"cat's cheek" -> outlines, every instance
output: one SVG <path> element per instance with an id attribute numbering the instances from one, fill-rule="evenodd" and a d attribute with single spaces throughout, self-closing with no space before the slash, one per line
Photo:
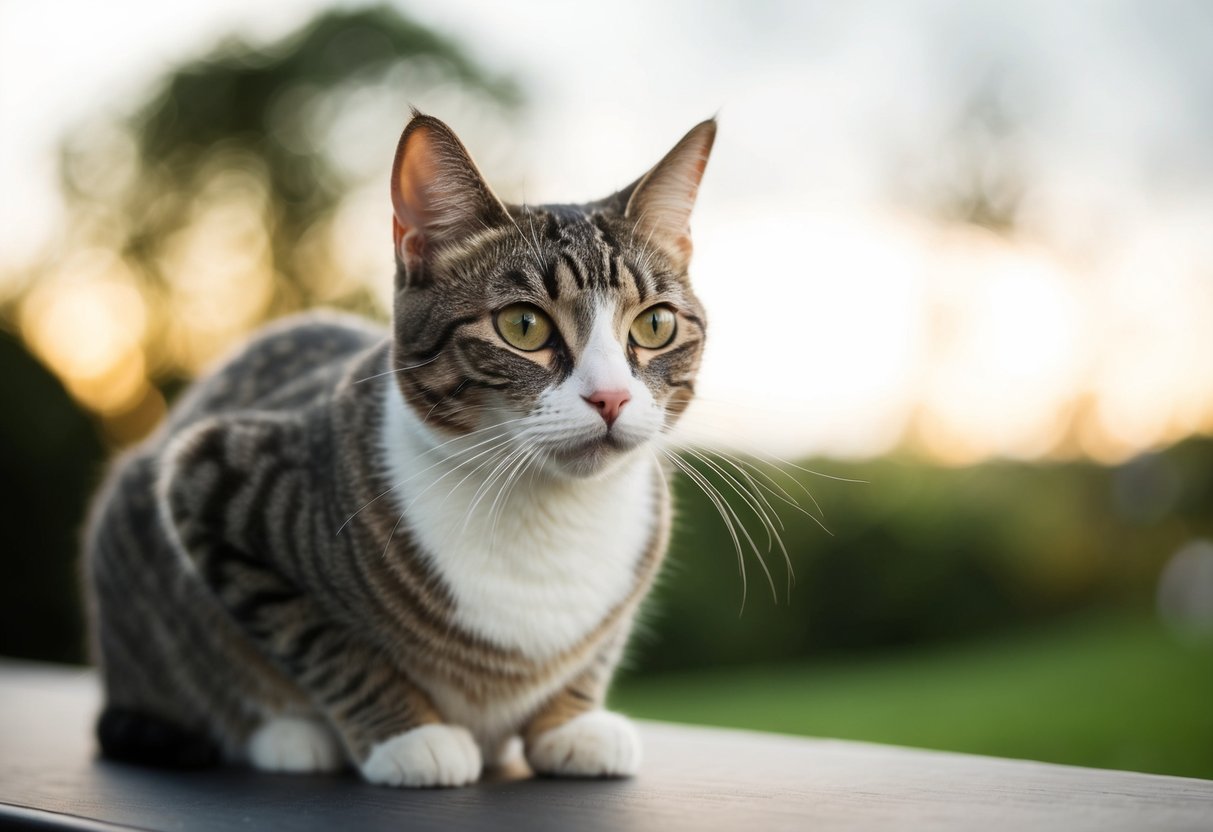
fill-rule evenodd
<path id="1" fill-rule="evenodd" d="M 633 407 L 631 414 L 626 411 L 614 427 L 617 438 L 630 449 L 637 447 L 653 439 L 662 427 L 664 419 L 664 411 L 650 395 L 646 395 L 627 407 Z"/>

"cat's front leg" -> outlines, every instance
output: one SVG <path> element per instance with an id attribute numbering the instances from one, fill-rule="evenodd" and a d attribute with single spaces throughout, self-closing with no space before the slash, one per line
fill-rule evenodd
<path id="1" fill-rule="evenodd" d="M 526 755 L 529 766 L 538 774 L 569 777 L 620 777 L 633 776 L 638 772 L 642 758 L 642 749 L 638 733 L 630 720 L 620 714 L 602 709 L 597 709 L 582 713 L 533 737 L 527 745 Z"/>
<path id="2" fill-rule="evenodd" d="M 439 723 L 432 723 L 409 730 L 375 745 L 360 766 L 361 773 L 368 782 L 386 785 L 410 787 L 447 787 L 467 785 L 478 780 L 482 769 L 482 760 L 479 748 L 469 731 L 461 726 Z"/>
<path id="3" fill-rule="evenodd" d="M 622 777 L 636 775 L 642 759 L 642 748 L 638 732 L 624 715 L 604 710 L 603 703 L 611 663 L 600 659 L 593 667 L 571 682 L 543 706 L 527 725 L 523 737 L 527 762 L 536 774 L 570 777 Z"/>
<path id="4" fill-rule="evenodd" d="M 265 532 L 268 522 L 249 507 L 270 504 L 274 494 L 294 493 L 294 510 L 305 516 L 310 514 L 308 469 L 291 451 L 306 446 L 291 423 L 275 419 L 254 418 L 206 423 L 188 431 L 167 457 L 161 483 L 162 513 L 191 569 L 260 651 L 286 673 L 318 708 L 323 721 L 271 716 L 250 738 L 247 756 L 252 765 L 274 771 L 307 771 L 333 767 L 328 728 L 337 735 L 344 753 L 370 783 L 407 787 L 458 786 L 476 781 L 481 773 L 480 751 L 467 729 L 443 723 L 431 701 L 369 640 L 356 637 L 348 624 L 337 620 L 321 600 L 331 587 L 311 583 L 298 558 L 309 546 L 296 525 Z"/>

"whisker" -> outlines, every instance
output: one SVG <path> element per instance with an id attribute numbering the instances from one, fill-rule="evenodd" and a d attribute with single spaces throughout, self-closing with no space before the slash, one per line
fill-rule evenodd
<path id="1" fill-rule="evenodd" d="M 470 379 L 465 378 L 449 393 L 442 397 L 431 407 L 422 420 L 422 424 L 428 423 L 428 420 L 435 410 L 443 403 L 454 398 L 470 383 Z"/>
<path id="2" fill-rule="evenodd" d="M 859 484 L 871 484 L 868 480 L 838 476 L 811 469 L 785 459 L 771 452 L 752 447 L 738 448 L 738 449 L 758 457 L 763 457 L 812 475 L 836 481 Z M 701 421 L 708 419 L 719 419 L 720 414 L 699 411 L 695 415 L 696 420 Z M 718 430 L 722 428 L 735 429 L 735 425 L 727 424 L 722 426 L 718 420 L 713 427 Z M 770 413 L 769 408 L 758 405 L 741 404 L 737 406 L 753 407 Z M 712 440 L 718 437 L 712 437 L 700 431 L 700 440 L 705 439 Z M 722 399 L 713 399 L 709 401 L 723 402 L 732 406 L 737 403 Z M 696 400 L 706 400 L 702 395 L 697 393 Z M 687 441 L 691 441 L 695 437 L 687 436 Z M 699 441 L 700 446 L 706 443 Z M 686 433 L 694 433 L 692 430 Z"/>
<path id="3" fill-rule="evenodd" d="M 536 259 L 536 265 L 542 269 L 543 265 L 543 259 L 538 247 L 537 240 L 528 239 L 521 229 L 518 223 L 507 210 L 506 215 L 515 228 L 519 235 L 531 249 Z M 522 208 L 529 218 L 530 214 L 530 208 L 523 203 Z M 534 231 L 532 221 L 531 225 L 532 235 Z"/>
<path id="4" fill-rule="evenodd" d="M 407 510 L 400 514 L 390 533 L 381 556 L 381 560 L 386 560 L 390 546 L 396 532 L 406 515 Z"/>
<path id="5" fill-rule="evenodd" d="M 441 355 L 441 353 L 423 362 L 413 365 L 392 369 L 356 380 L 351 383 L 358 384 L 397 373 L 412 370 L 430 364 L 437 360 Z"/>
<path id="6" fill-rule="evenodd" d="M 462 462 L 444 473 L 411 500 L 406 507 L 406 512 L 422 496 L 439 483 L 463 466 L 486 454 L 490 453 L 510 444 L 513 440 L 513 437 L 508 437 L 498 443 L 488 448 L 469 459 Z"/>
<path id="7" fill-rule="evenodd" d="M 470 471 L 457 483 L 449 490 L 440 503 L 440 507 L 446 504 L 449 499 L 466 481 L 488 465 L 498 463 L 505 456 L 511 452 L 508 450 L 500 450 L 500 447 L 495 454 L 489 457 Z M 467 528 L 468 524 L 466 520 L 460 530 L 461 537 Z M 449 532 L 447 538 L 449 541 Z"/>
<path id="8" fill-rule="evenodd" d="M 747 528 L 731 505 L 711 482 L 691 465 L 674 454 L 663 450 L 664 454 L 697 485 L 713 503 L 725 521 L 735 541 L 743 583 L 742 612 L 744 608 L 746 593 L 746 578 L 740 543 L 735 535 L 738 528 L 745 538 L 764 572 L 766 576 L 776 603 L 778 599 L 773 579 L 757 545 L 750 534 Z M 731 516 L 736 525 L 736 530 L 726 517 L 726 513 Z"/>
<path id="9" fill-rule="evenodd" d="M 500 489 L 489 511 L 489 515 L 492 519 L 489 537 L 490 555 L 494 549 L 496 540 L 496 530 L 501 513 L 505 511 L 512 493 L 538 454 L 533 444 L 507 477 L 504 488 Z M 502 499 L 504 493 L 504 498 L 498 510 L 498 500 Z"/>
<path id="10" fill-rule="evenodd" d="M 512 450 L 490 473 L 483 483 L 479 486 L 467 511 L 468 522 L 473 517 L 476 508 L 487 494 L 490 486 L 506 467 L 512 464 L 517 457 L 526 451 L 526 446 Z"/>
<path id="11" fill-rule="evenodd" d="M 778 514 L 757 488 L 757 484 L 742 469 L 736 468 L 750 483 L 755 490 L 747 489 L 725 469 L 701 453 L 692 449 L 687 450 L 722 476 L 734 491 L 738 493 L 765 525 L 768 538 L 768 552 L 771 552 L 772 538 L 783 554 L 788 576 L 787 594 L 790 602 L 791 586 L 794 580 L 794 571 L 791 559 L 783 540 L 771 519 L 770 514 L 774 514 L 782 528 L 783 524 Z"/>
<path id="12" fill-rule="evenodd" d="M 378 494 L 365 503 L 342 523 L 335 535 L 340 535 L 344 529 L 355 517 L 372 504 L 387 494 L 421 474 L 432 469 L 444 461 L 440 459 L 431 465 L 406 477 Z M 475 434 L 501 427 L 512 422 L 520 421 L 526 417 L 520 417 L 519 419 L 509 420 L 464 434 L 425 451 L 420 456 L 431 453 L 456 441 L 467 438 Z M 486 443 L 504 436 L 506 431 L 495 436 L 477 443 L 469 448 L 456 452 L 453 456 L 458 456 L 468 452 Z"/>
<path id="13" fill-rule="evenodd" d="M 828 534 L 834 535 L 824 523 L 825 512 L 817 499 L 800 478 L 791 474 L 785 467 L 794 468 L 802 472 L 837 481 L 865 484 L 869 481 L 841 477 L 812 470 L 753 447 L 745 452 L 759 459 L 770 468 L 789 481 L 798 489 L 803 492 L 816 510 L 817 514 L 810 513 L 770 476 L 751 463 L 744 463 L 777 488 L 783 494 L 779 498 L 814 520 L 819 527 Z M 741 461 L 715 445 L 698 445 L 701 449 L 719 456 L 731 458 L 735 463 Z M 668 431 L 662 431 L 676 447 L 686 448 L 691 446 L 687 440 L 670 435 Z"/>
<path id="14" fill-rule="evenodd" d="M 728 480 L 732 479 L 716 465 L 697 452 L 692 449 L 686 449 L 687 453 L 699 459 L 726 482 L 729 487 L 739 495 L 750 509 L 763 521 L 762 515 L 748 496 L 733 483 Z M 773 539 L 770 526 L 764 521 L 763 526 L 768 538 L 767 551 L 771 552 L 773 545 Z"/>
<path id="15" fill-rule="evenodd" d="M 753 551 L 768 580 L 771 589 L 774 602 L 778 604 L 778 597 L 771 573 L 757 546 L 750 535 L 747 528 L 733 507 L 719 490 L 717 490 L 726 506 L 733 514 L 744 534 L 750 542 Z M 748 496 L 743 489 L 739 488 L 728 481 L 730 477 L 717 469 L 715 469 L 730 486 L 756 514 L 762 522 L 762 513 L 757 510 Z M 768 527 L 764 522 L 764 529 L 768 534 L 769 546 L 771 541 L 770 534 L 774 527 Z M 695 470 L 693 466 L 687 463 L 688 470 Z M 706 475 L 696 471 L 702 476 L 707 479 Z M 782 539 L 780 543 L 782 548 Z"/>
<path id="16" fill-rule="evenodd" d="M 662 449 L 663 455 L 693 483 L 702 491 L 716 509 L 733 541 L 737 558 L 739 575 L 742 583 L 742 599 L 739 615 L 743 612 L 748 595 L 748 577 L 746 572 L 741 543 L 732 519 L 726 511 L 721 500 L 712 488 L 704 482 L 702 478 L 692 474 L 686 465 L 675 455 Z"/>
<path id="17" fill-rule="evenodd" d="M 829 535 L 833 536 L 833 532 L 824 524 L 824 512 L 814 496 L 802 482 L 776 466 L 772 466 L 777 471 L 787 477 L 798 487 L 803 491 L 816 508 L 820 516 L 814 514 L 801 505 L 772 477 L 757 466 L 743 459 L 717 449 L 713 449 L 707 452 L 717 455 L 731 463 L 734 467 L 745 466 L 769 482 L 777 489 L 778 493 L 760 482 L 755 483 L 761 488 L 771 495 L 795 509 L 814 521 L 816 525 Z"/>
<path id="18" fill-rule="evenodd" d="M 424 452 L 428 454 L 446 447 L 453 443 L 480 433 L 507 425 L 516 423 L 521 421 L 525 421 L 528 417 L 523 416 L 501 421 L 461 434 L 432 447 Z"/>

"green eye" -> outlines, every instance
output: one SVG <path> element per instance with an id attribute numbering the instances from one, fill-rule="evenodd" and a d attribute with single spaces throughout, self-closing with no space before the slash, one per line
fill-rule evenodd
<path id="1" fill-rule="evenodd" d="M 548 344 L 553 331 L 552 322 L 546 314 L 531 304 L 517 303 L 506 307 L 497 313 L 494 320 L 497 331 L 506 342 L 515 348 L 526 351 L 539 350 Z"/>
<path id="2" fill-rule="evenodd" d="M 676 333 L 676 316 L 671 308 L 660 305 L 649 308 L 636 317 L 630 328 L 630 336 L 633 343 L 638 346 L 649 349 L 657 349 L 667 346 L 673 339 Z"/>

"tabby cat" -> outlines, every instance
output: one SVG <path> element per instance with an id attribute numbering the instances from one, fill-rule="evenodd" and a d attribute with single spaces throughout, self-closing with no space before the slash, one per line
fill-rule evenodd
<path id="1" fill-rule="evenodd" d="M 488 188 L 457 135 L 436 118 L 414 112 L 398 144 L 391 183 L 396 273 L 391 331 L 335 314 L 301 316 L 273 325 L 185 394 L 160 431 L 116 463 L 95 503 L 86 536 L 86 566 L 96 655 L 103 672 L 106 702 L 97 727 L 102 753 L 116 759 L 178 767 L 238 761 L 269 771 L 309 772 L 354 765 L 368 782 L 400 786 L 456 786 L 473 782 L 516 736 L 533 771 L 553 776 L 627 776 L 642 759 L 637 733 L 625 718 L 604 709 L 604 695 L 638 608 L 662 561 L 669 528 L 669 495 L 653 442 L 676 421 L 691 399 L 705 334 L 704 313 L 688 282 L 689 217 L 715 134 L 714 120 L 697 125 L 639 181 L 598 203 L 534 207 L 506 205 Z"/>

